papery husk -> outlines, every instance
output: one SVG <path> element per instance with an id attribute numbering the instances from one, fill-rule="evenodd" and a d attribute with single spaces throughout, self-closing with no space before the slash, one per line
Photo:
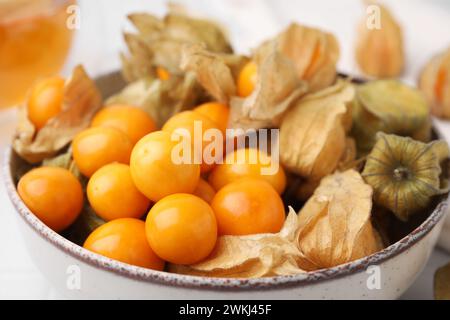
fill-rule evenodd
<path id="1" fill-rule="evenodd" d="M 362 20 L 358 28 L 356 47 L 356 61 L 363 72 L 368 75 L 379 78 L 396 77 L 402 73 L 404 66 L 404 60 L 403 37 L 401 28 L 387 8 L 373 1 L 369 1 L 369 5 L 374 4 L 380 11 L 380 28 L 369 28 L 367 24 L 369 18 L 366 14 Z"/>
<path id="2" fill-rule="evenodd" d="M 316 91 L 329 86 L 335 81 L 337 74 L 336 69 L 336 65 L 340 55 L 338 42 L 332 34 L 313 28 L 308 27 L 293 23 L 285 30 L 272 39 L 265 42 L 257 49 L 255 55 L 266 54 L 267 51 L 271 51 L 273 46 L 282 54 L 293 62 L 296 73 L 299 78 L 307 81 L 310 91 Z"/>
<path id="3" fill-rule="evenodd" d="M 130 104 L 141 108 L 147 112 L 153 119 L 159 128 L 173 115 L 181 111 L 190 109 L 197 105 L 197 101 L 203 93 L 197 82 L 196 77 L 193 73 L 187 73 L 183 76 L 171 76 L 169 80 L 152 79 L 144 78 L 131 83 L 120 92 L 108 99 L 106 105 L 119 103 Z"/>
<path id="4" fill-rule="evenodd" d="M 298 98 L 307 93 L 308 89 L 307 83 L 299 79 L 296 74 L 293 62 L 277 51 L 273 45 L 272 50 L 268 50 L 258 56 L 255 62 L 258 67 L 258 72 L 256 78 L 256 85 L 254 90 L 251 95 L 245 98 L 233 97 L 230 103 L 230 107 L 229 128 L 254 129 L 278 127 L 282 116 L 292 105 Z"/>
<path id="5" fill-rule="evenodd" d="M 357 150 L 356 149 L 356 144 L 353 138 L 347 137 L 346 139 L 345 148 L 340 160 L 336 169 L 340 171 L 345 171 L 349 169 L 356 169 L 360 165 L 360 161 L 356 159 Z M 298 200 L 305 201 L 311 197 L 315 190 L 320 184 L 320 180 L 308 180 L 301 182 L 296 192 L 296 197 Z"/>
<path id="6" fill-rule="evenodd" d="M 419 88 L 423 91 L 431 106 L 431 112 L 437 117 L 449 119 L 450 117 L 450 47 L 446 51 L 431 59 L 422 71 L 419 81 Z"/>
<path id="7" fill-rule="evenodd" d="M 356 142 L 355 142 L 354 138 L 350 137 L 346 138 L 345 148 L 338 165 L 338 170 L 343 171 L 354 167 L 351 166 L 355 165 L 355 162 L 357 154 Z"/>
<path id="8" fill-rule="evenodd" d="M 415 140 L 417 140 L 423 142 L 430 142 L 432 139 L 432 117 L 428 116 L 423 124 L 416 131 L 412 132 L 410 136 Z"/>
<path id="9" fill-rule="evenodd" d="M 431 122 L 428 105 L 424 97 L 420 91 L 406 85 L 396 80 L 380 80 L 369 82 L 365 84 L 357 86 L 356 94 L 353 104 L 353 122 L 352 135 L 356 138 L 358 150 L 362 153 L 366 153 L 372 149 L 376 139 L 376 133 L 380 131 L 382 132 L 396 134 L 403 136 L 410 136 L 425 142 L 429 141 L 431 134 Z"/>
<path id="10" fill-rule="evenodd" d="M 210 21 L 193 18 L 179 12 L 171 11 L 161 20 L 155 16 L 144 13 L 137 13 L 129 15 L 130 20 L 139 32 L 135 34 L 125 32 L 124 37 L 129 49 L 129 56 L 122 55 L 123 71 L 124 76 L 127 81 L 132 82 L 142 78 L 155 77 L 156 67 L 162 67 L 171 74 L 181 75 L 180 65 L 183 46 L 187 44 L 204 44 L 208 50 L 215 52 L 231 53 L 232 49 L 226 36 L 220 27 L 216 24 Z"/>
<path id="11" fill-rule="evenodd" d="M 213 252 L 207 259 L 200 263 L 188 266 L 176 265 L 169 265 L 169 271 L 177 273 L 192 275 L 213 277 L 254 278 L 303 273 L 304 271 L 299 268 L 299 264 L 307 264 L 307 261 L 302 262 L 304 258 L 299 251 L 295 241 L 295 237 L 298 226 L 297 215 L 291 207 L 289 213 L 281 232 L 274 234 L 261 234 L 242 236 L 222 236 L 218 238 L 216 246 Z"/>
<path id="12" fill-rule="evenodd" d="M 448 144 L 444 141 L 434 141 L 428 144 L 416 141 L 411 138 L 385 134 L 381 132 L 377 136 L 377 142 L 367 159 L 362 175 L 365 181 L 374 188 L 374 202 L 379 205 L 390 210 L 402 221 L 407 221 L 411 216 L 427 206 L 430 202 L 432 197 L 448 192 L 447 188 L 441 186 L 440 175 L 442 171 L 440 163 L 449 156 Z"/>
<path id="13" fill-rule="evenodd" d="M 218 102 L 228 105 L 231 97 L 236 96 L 236 78 L 239 71 L 248 60 L 246 57 L 232 54 L 216 53 L 206 50 L 205 46 L 201 44 L 184 46 L 180 67 L 184 72 L 194 72 L 198 81 L 207 92 Z"/>
<path id="14" fill-rule="evenodd" d="M 434 276 L 434 298 L 437 300 L 450 300 L 450 263 L 442 267 L 437 270 Z"/>
<path id="15" fill-rule="evenodd" d="M 317 269 L 328 268 L 362 258 L 381 250 L 383 246 L 380 236 L 371 223 L 372 195 L 372 189 L 370 185 L 366 184 L 358 172 L 354 170 L 349 170 L 344 172 L 331 175 L 324 178 L 312 196 L 298 214 L 299 226 L 297 234 L 297 239 L 300 250 L 309 263 L 304 265 L 299 266 L 308 271 Z"/>
<path id="16" fill-rule="evenodd" d="M 18 155 L 30 163 L 37 163 L 46 158 L 51 157 L 70 143 L 76 134 L 88 127 L 93 116 L 100 108 L 102 104 L 102 97 L 94 82 L 88 76 L 82 66 L 77 66 L 73 71 L 72 76 L 65 82 L 62 111 L 46 123 L 44 127 L 37 131 L 35 127 L 29 119 L 26 103 L 21 106 L 19 112 L 19 122 L 14 135 L 12 145 Z"/>
<path id="17" fill-rule="evenodd" d="M 351 102 L 354 96 L 354 86 L 345 81 L 339 81 L 336 85 L 306 96 L 297 102 L 284 116 L 280 128 L 280 159 L 282 164 L 291 171 L 310 181 L 318 181 L 323 177 L 333 172 L 337 167 L 346 149 L 347 143 L 346 135 L 351 126 Z"/>

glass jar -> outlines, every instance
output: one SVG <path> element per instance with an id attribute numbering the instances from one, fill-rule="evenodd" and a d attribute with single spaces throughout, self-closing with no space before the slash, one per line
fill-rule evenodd
<path id="1" fill-rule="evenodd" d="M 0 109 L 17 104 L 23 101 L 27 91 L 36 79 L 57 74 L 64 64 L 70 48 L 73 32 L 72 28 L 68 21 L 72 12 L 68 7 L 75 4 L 75 0 L 0 0 Z"/>

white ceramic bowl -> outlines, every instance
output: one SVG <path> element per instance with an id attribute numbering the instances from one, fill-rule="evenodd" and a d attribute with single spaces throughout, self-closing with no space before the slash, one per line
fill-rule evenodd
<path id="1" fill-rule="evenodd" d="M 122 263 L 91 252 L 69 241 L 46 226 L 28 209 L 17 194 L 13 174 L 20 159 L 9 147 L 7 151 L 3 173 L 8 194 L 17 211 L 18 223 L 29 252 L 36 265 L 60 293 L 68 298 L 157 299 L 393 299 L 398 297 L 409 287 L 426 264 L 439 236 L 447 209 L 447 198 L 429 210 L 431 214 L 414 230 L 405 237 L 381 251 L 370 256 L 339 266 L 298 275 L 255 279 L 230 279 L 187 276 L 151 270 Z M 98 82 L 103 93 L 106 97 L 119 89 L 123 85 L 117 73 L 100 78 Z"/>

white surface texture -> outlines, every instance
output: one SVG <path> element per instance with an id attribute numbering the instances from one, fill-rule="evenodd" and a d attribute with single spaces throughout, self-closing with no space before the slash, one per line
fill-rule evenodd
<path id="1" fill-rule="evenodd" d="M 313 1 L 285 0 L 178 0 L 196 14 L 217 20 L 228 28 L 230 37 L 237 51 L 245 53 L 265 38 L 275 34 L 291 21 L 295 21 L 323 28 L 332 32 L 337 36 L 341 46 L 341 57 L 338 70 L 352 74 L 360 74 L 354 62 L 353 50 L 356 25 L 364 14 L 364 9 L 360 0 L 317 0 Z M 131 0 L 127 1 L 111 0 L 78 0 L 81 10 L 81 28 L 77 30 L 72 50 L 62 74 L 67 75 L 73 66 L 82 63 L 91 75 L 95 76 L 120 67 L 119 52 L 125 50 L 122 35 L 122 30 L 130 30 L 130 25 L 125 19 L 126 14 L 136 11 L 147 11 L 157 14 L 163 14 L 166 8 L 164 0 Z M 410 83 L 415 83 L 421 68 L 430 57 L 450 45 L 450 1 L 439 0 L 431 1 L 407 0 L 383 1 L 388 4 L 404 28 L 407 57 L 407 66 L 403 79 Z M 3 183 L 0 183 L 0 299 L 50 299 L 59 297 L 47 282 L 34 267 L 25 249 L 15 222 L 15 213 L 5 193 Z M 436 249 L 424 271 L 403 297 L 407 299 L 432 299 L 432 279 L 435 270 L 450 260 L 450 255 L 439 249 Z M 14 128 L 15 110 L 0 111 L 0 150 L 3 154 L 4 147 L 9 141 Z M 450 124 L 438 120 L 437 125 L 450 140 Z"/>

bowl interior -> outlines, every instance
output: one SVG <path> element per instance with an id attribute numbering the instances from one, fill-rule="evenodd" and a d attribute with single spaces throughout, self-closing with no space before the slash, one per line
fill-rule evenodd
<path id="1" fill-rule="evenodd" d="M 314 282 L 328 280 L 364 270 L 367 266 L 380 263 L 397 255 L 413 245 L 428 233 L 443 217 L 447 208 L 447 194 L 434 198 L 427 209 L 414 216 L 406 223 L 401 222 L 394 218 L 392 214 L 387 215 L 379 214 L 374 215 L 374 224 L 380 226 L 388 225 L 387 234 L 383 235 L 385 239 L 389 239 L 389 245 L 383 250 L 370 256 L 332 268 L 324 269 L 293 276 L 280 276 L 268 278 L 252 279 L 229 279 L 188 276 L 157 271 L 133 266 L 107 258 L 89 251 L 68 240 L 54 232 L 37 219 L 26 207 L 16 192 L 16 185 L 21 176 L 33 167 L 19 157 L 12 149 L 8 149 L 5 160 L 4 176 L 8 193 L 19 214 L 33 229 L 50 242 L 69 254 L 92 265 L 126 276 L 139 279 L 145 281 L 170 283 L 175 285 L 200 287 L 209 286 L 233 290 L 237 287 L 251 289 L 268 289 L 280 286 L 310 284 Z M 119 72 L 115 72 L 104 76 L 99 77 L 96 81 L 105 99 L 120 90 L 125 84 Z M 303 203 L 294 203 L 294 208 L 297 212 Z M 433 133 L 435 139 L 442 137 L 434 128 Z M 449 171 L 447 164 L 444 169 L 444 173 L 447 178 Z"/>

